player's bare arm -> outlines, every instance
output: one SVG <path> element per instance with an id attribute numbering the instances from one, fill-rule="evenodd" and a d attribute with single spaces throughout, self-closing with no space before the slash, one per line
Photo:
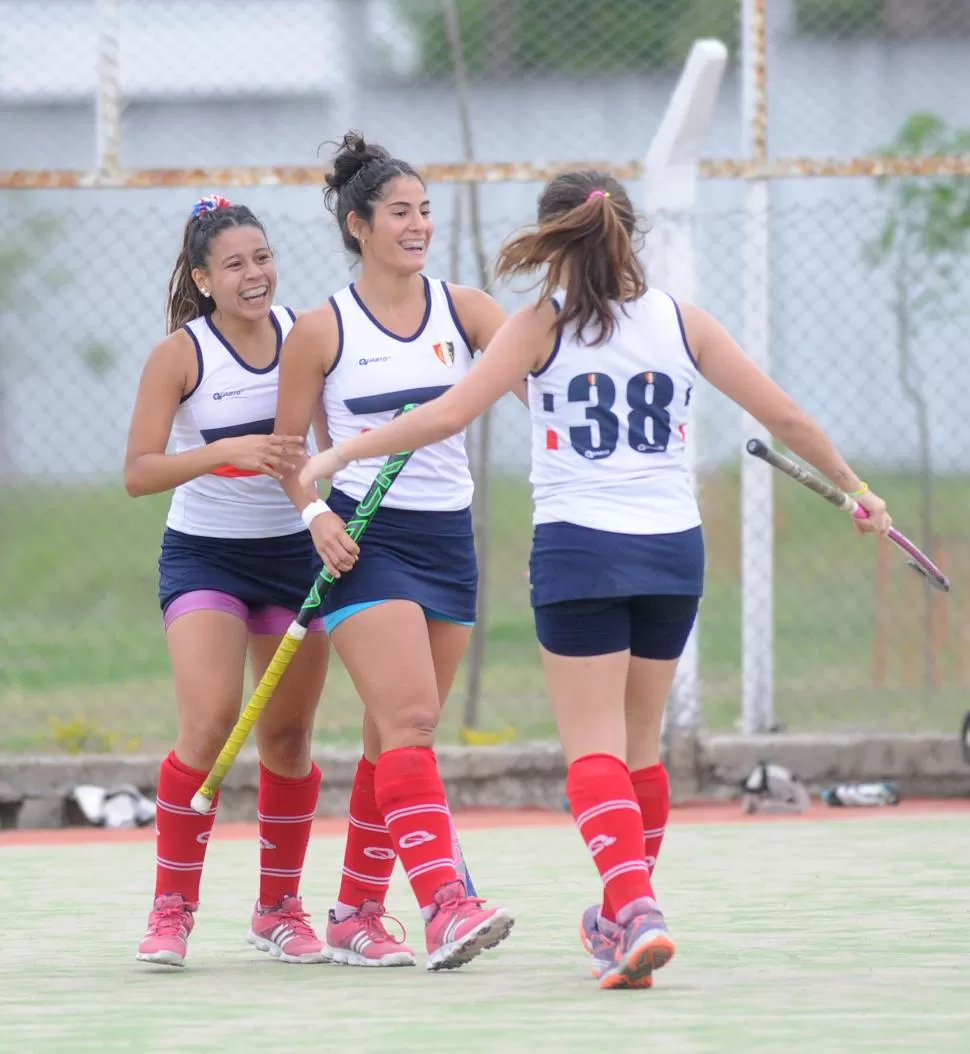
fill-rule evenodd
<path id="1" fill-rule="evenodd" d="M 699 370 L 706 379 L 749 413 L 787 446 L 847 492 L 859 491 L 863 483 L 842 457 L 829 437 L 806 411 L 747 356 L 725 327 L 706 311 L 692 304 L 681 304 L 681 310 L 688 341 L 697 360 Z M 870 491 L 859 496 L 859 501 L 870 514 L 870 520 L 859 528 L 886 533 L 891 525 L 884 501 Z"/>

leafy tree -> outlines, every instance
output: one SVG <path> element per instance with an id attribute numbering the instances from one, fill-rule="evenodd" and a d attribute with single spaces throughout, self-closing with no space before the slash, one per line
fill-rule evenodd
<path id="1" fill-rule="evenodd" d="M 927 378 L 932 375 L 920 360 L 921 334 L 926 324 L 944 318 L 947 312 L 946 298 L 956 292 L 961 275 L 960 263 L 970 247 L 970 182 L 964 177 L 884 177 L 877 179 L 877 185 L 887 196 L 887 210 L 878 236 L 865 247 L 869 266 L 885 270 L 890 275 L 896 336 L 898 380 L 905 399 L 912 405 L 915 417 L 921 489 L 920 547 L 931 553 L 935 534 L 930 394 L 927 390 Z M 920 111 L 908 117 L 892 142 L 878 152 L 883 157 L 918 156 L 950 156 L 970 153 L 970 129 L 950 129 L 940 116 Z M 935 655 L 928 630 L 924 639 L 924 676 L 927 684 L 935 683 Z M 932 597 L 927 586 L 925 627 L 932 624 Z"/>

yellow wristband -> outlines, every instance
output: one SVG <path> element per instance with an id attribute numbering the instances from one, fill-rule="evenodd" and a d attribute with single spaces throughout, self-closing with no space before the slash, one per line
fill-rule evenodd
<path id="1" fill-rule="evenodd" d="M 869 485 L 864 480 L 861 486 L 857 491 L 847 492 L 849 497 L 857 498 L 863 495 L 869 491 Z"/>

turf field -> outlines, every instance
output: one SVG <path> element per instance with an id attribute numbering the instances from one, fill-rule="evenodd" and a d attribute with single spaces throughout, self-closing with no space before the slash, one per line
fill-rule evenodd
<path id="1" fill-rule="evenodd" d="M 158 547 L 168 496 L 131 500 L 118 486 L 45 488 L 6 487 L 0 512 L 0 750 L 55 749 L 80 742 L 85 749 L 122 748 L 136 738 L 143 749 L 171 742 L 175 729 L 171 687 L 156 598 Z M 892 559 L 894 599 L 882 602 L 876 592 L 876 545 L 856 538 L 835 510 L 801 488 L 780 479 L 776 489 L 776 698 L 779 718 L 793 729 L 858 728 L 953 730 L 958 725 L 970 685 L 970 610 L 962 584 L 970 575 L 970 538 L 966 537 L 965 511 L 970 505 L 970 478 L 960 477 L 937 487 L 936 531 L 947 540 L 955 592 L 945 601 L 946 623 L 941 623 L 939 684 L 925 685 L 919 659 L 926 618 L 917 581 L 901 559 Z M 529 493 L 523 480 L 499 479 L 492 481 L 488 591 L 488 642 L 482 723 L 487 729 L 516 725 L 522 739 L 552 736 L 537 658 L 525 575 L 531 534 Z M 725 472 L 702 481 L 709 572 L 701 631 L 705 718 L 714 729 L 731 729 L 739 717 L 740 621 L 738 490 L 736 475 Z M 358 740 L 360 708 L 345 672 L 335 663 L 318 720 L 317 737 L 330 742 Z M 919 489 L 914 477 L 880 475 L 881 488 L 903 530 L 919 539 Z M 447 739 L 458 728 L 465 681 L 460 677 L 443 731 Z M 879 646 L 888 659 L 888 678 L 877 686 L 873 669 Z M 53 739 L 47 722 L 53 716 L 72 728 Z M 876 641 L 876 610 L 886 616 L 882 643 Z M 70 511 L 52 519 L 53 508 Z"/>
<path id="2" fill-rule="evenodd" d="M 880 1054 L 892 1050 L 931 1054 L 965 1054 L 970 1028 L 966 951 L 970 944 L 970 887 L 965 880 L 970 841 L 968 811 L 925 813 L 905 807 L 889 812 L 817 813 L 811 818 L 745 821 L 731 808 L 732 823 L 688 822 L 691 813 L 674 811 L 656 881 L 679 954 L 647 992 L 599 992 L 577 939 L 577 919 L 598 888 L 595 874 L 575 831 L 560 817 L 540 818 L 541 826 L 475 829 L 472 818 L 461 824 L 466 854 L 480 890 L 514 910 L 517 927 L 501 948 L 450 974 L 427 974 L 416 910 L 397 869 L 390 897 L 419 949 L 419 968 L 376 971 L 327 966 L 286 967 L 254 952 L 243 940 L 254 893 L 257 858 L 255 838 L 213 837 L 188 967 L 181 971 L 140 965 L 133 958 L 148 904 L 153 863 L 150 834 L 106 836 L 107 844 L 26 845 L 21 834 L 0 834 L 0 883 L 6 908 L 0 970 L 0 1051 L 27 1054 L 94 1052 L 262 1052 L 266 1050 L 499 1054 L 597 1050 L 659 1050 L 688 1054 Z M 314 836 L 304 888 L 307 904 L 320 918 L 334 893 L 342 842 L 340 833 Z"/>

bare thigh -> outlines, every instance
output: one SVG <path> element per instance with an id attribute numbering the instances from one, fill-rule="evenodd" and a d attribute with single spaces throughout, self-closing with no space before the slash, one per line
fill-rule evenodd
<path id="1" fill-rule="evenodd" d="M 630 661 L 625 694 L 627 745 L 626 761 L 631 772 L 659 763 L 662 718 L 679 660 L 660 660 L 633 657 Z"/>
<path id="2" fill-rule="evenodd" d="M 309 632 L 304 638 L 280 680 L 255 727 L 256 741 L 262 763 L 273 772 L 285 778 L 300 779 L 308 775 L 311 767 L 311 750 L 314 719 L 326 678 L 330 652 L 329 639 L 324 632 Z M 282 636 L 251 634 L 249 640 L 250 659 L 253 676 L 258 683 L 278 648 Z"/>
<path id="3" fill-rule="evenodd" d="M 375 725 L 382 751 L 411 746 L 432 746 L 441 706 L 429 631 L 423 610 L 418 604 L 403 600 L 391 600 L 358 612 L 339 624 L 333 631 L 332 643 L 353 681 L 358 694 Z"/>
<path id="4" fill-rule="evenodd" d="M 431 650 L 440 708 L 443 709 L 453 684 L 471 636 L 471 628 L 437 619 L 427 619 L 426 623 Z M 362 731 L 364 756 L 372 763 L 376 763 L 381 753 L 381 742 L 376 723 L 369 710 L 365 709 Z"/>
<path id="5" fill-rule="evenodd" d="M 248 632 L 245 622 L 233 614 L 214 610 L 198 610 L 180 616 L 167 628 L 166 639 L 171 660 L 179 717 L 179 732 L 175 750 L 180 760 L 193 769 L 208 771 L 222 748 L 238 716 L 243 691 Z"/>
<path id="6" fill-rule="evenodd" d="M 567 765 L 584 755 L 602 753 L 625 759 L 626 746 L 625 692 L 631 653 L 627 650 L 603 655 L 583 657 L 552 654 L 540 645 L 542 659 L 550 700 L 556 720 Z"/>
<path id="7" fill-rule="evenodd" d="M 436 619 L 429 619 L 426 624 L 430 643 L 440 706 L 444 707 L 471 638 L 472 627 Z"/>

